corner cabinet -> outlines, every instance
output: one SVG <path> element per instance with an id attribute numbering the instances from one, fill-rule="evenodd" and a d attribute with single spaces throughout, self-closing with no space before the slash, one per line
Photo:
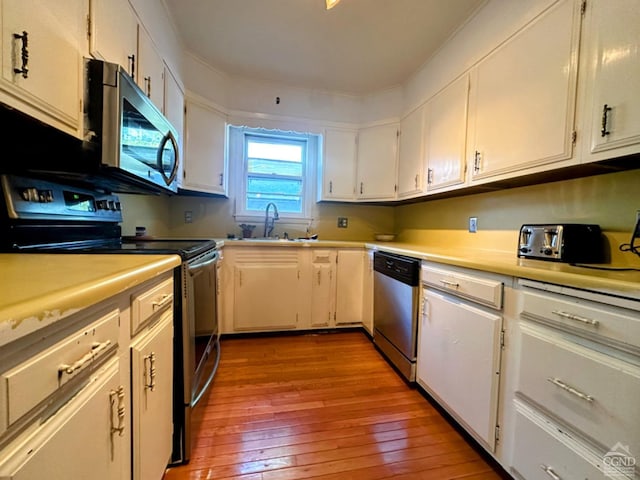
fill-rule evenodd
<path id="1" fill-rule="evenodd" d="M 323 158 L 318 172 L 320 180 L 318 187 L 318 200 L 343 201 L 353 201 L 355 197 L 356 165 L 357 131 L 346 129 L 331 129 L 327 128 L 324 132 L 323 139 Z"/>
<path id="2" fill-rule="evenodd" d="M 398 198 L 409 198 L 421 194 L 423 190 L 423 178 L 425 161 L 424 158 L 424 145 L 423 145 L 425 122 L 424 122 L 426 107 L 422 105 L 411 112 L 401 120 L 400 125 L 399 147 L 398 170 Z"/>
<path id="3" fill-rule="evenodd" d="M 83 68 L 82 42 L 85 37 L 86 13 L 86 0 L 65 0 L 53 2 L 40 0 L 3 0 L 1 4 L 2 32 L 2 75 L 0 79 L 0 100 L 43 121 L 77 137 L 81 136 Z"/>
<path id="4" fill-rule="evenodd" d="M 471 72 L 468 161 L 471 169 L 471 183 L 480 183 L 520 175 L 527 169 L 538 167 L 539 170 L 572 158 L 577 80 L 578 52 L 581 22 L 581 3 L 573 0 L 562 0 L 552 6 L 477 65 Z"/>
<path id="5" fill-rule="evenodd" d="M 187 97 L 185 104 L 185 124 L 184 163 L 182 183 L 182 189 L 193 192 L 197 192 L 228 196 L 228 187 L 226 138 L 227 122 L 226 115 L 211 106 Z"/>
<path id="6" fill-rule="evenodd" d="M 360 129 L 358 135 L 356 196 L 360 200 L 395 200 L 397 187 L 396 182 L 399 127 L 397 123 L 372 126 Z"/>
<path id="7" fill-rule="evenodd" d="M 640 70 L 640 50 L 637 45 L 640 34 L 640 10 L 637 0 L 589 0 L 586 5 L 585 32 L 585 58 L 583 64 L 586 71 L 587 85 L 585 96 L 585 121 L 583 125 L 585 161 L 593 161 L 640 153 Z"/>

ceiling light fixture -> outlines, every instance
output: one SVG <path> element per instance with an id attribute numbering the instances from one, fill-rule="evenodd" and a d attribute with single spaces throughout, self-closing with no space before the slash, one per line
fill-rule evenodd
<path id="1" fill-rule="evenodd" d="M 339 0 L 326 0 L 326 9 L 329 10 L 335 6 L 341 1 Z"/>

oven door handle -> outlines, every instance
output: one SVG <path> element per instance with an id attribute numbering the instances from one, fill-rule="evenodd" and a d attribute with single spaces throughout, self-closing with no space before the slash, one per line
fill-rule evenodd
<path id="1" fill-rule="evenodd" d="M 189 273 L 192 277 L 197 275 L 204 269 L 217 262 L 218 260 L 218 256 L 216 253 L 213 258 L 209 260 L 199 263 L 192 265 L 188 265 L 187 269 Z"/>

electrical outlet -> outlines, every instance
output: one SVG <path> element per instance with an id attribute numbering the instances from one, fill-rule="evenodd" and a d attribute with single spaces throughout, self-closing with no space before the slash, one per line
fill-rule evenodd
<path id="1" fill-rule="evenodd" d="M 337 227 L 340 228 L 347 228 L 348 226 L 348 218 L 346 217 L 338 217 L 337 223 Z"/>
<path id="2" fill-rule="evenodd" d="M 470 233 L 476 233 L 477 231 L 477 217 L 469 217 L 469 221 L 468 230 Z"/>
<path id="3" fill-rule="evenodd" d="M 184 214 L 184 223 L 192 223 L 193 217 L 192 211 L 185 211 Z"/>

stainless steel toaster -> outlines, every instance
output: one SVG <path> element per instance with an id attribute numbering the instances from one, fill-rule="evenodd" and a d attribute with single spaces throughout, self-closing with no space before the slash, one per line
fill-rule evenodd
<path id="1" fill-rule="evenodd" d="M 559 262 L 574 263 L 601 263 L 605 261 L 605 242 L 599 226 L 594 224 L 524 224 L 520 230 L 517 257 L 539 259 Z"/>

